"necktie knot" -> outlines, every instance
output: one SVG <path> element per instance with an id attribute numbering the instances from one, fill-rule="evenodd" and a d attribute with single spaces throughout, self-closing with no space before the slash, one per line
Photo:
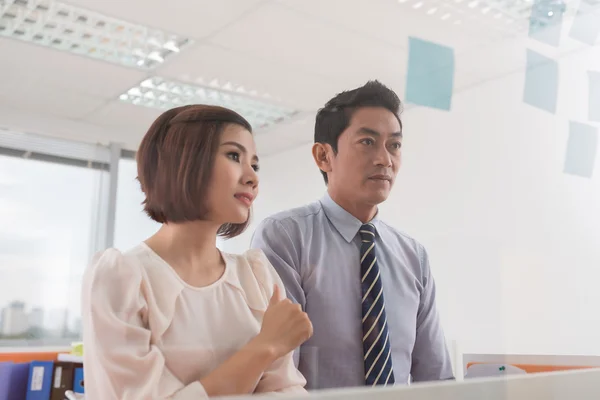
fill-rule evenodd
<path id="1" fill-rule="evenodd" d="M 375 237 L 375 228 L 373 224 L 369 223 L 362 225 L 359 231 L 359 233 L 363 242 L 367 242 L 370 243 L 374 241 Z"/>

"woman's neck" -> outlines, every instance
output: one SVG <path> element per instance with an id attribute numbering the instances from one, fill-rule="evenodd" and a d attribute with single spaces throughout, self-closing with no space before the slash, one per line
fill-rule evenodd
<path id="1" fill-rule="evenodd" d="M 225 265 L 220 252 L 216 246 L 217 231 L 220 227 L 207 221 L 196 221 L 176 224 L 164 224 L 157 233 L 144 242 L 175 270 L 183 280 L 194 286 L 205 286 L 215 281 L 222 275 Z"/>

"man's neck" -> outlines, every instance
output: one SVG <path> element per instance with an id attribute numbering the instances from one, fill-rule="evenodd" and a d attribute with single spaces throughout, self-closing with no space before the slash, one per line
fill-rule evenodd
<path id="1" fill-rule="evenodd" d="M 369 222 L 374 218 L 378 211 L 378 209 L 376 205 L 365 204 L 357 201 L 353 201 L 342 195 L 328 189 L 328 193 L 332 200 L 346 211 L 362 222 L 363 224 Z"/>

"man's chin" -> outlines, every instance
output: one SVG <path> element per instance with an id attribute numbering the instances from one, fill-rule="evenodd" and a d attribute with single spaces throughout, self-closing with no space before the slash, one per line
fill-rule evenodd
<path id="1" fill-rule="evenodd" d="M 386 201 L 389 196 L 390 192 L 389 190 L 378 190 L 376 191 L 372 191 L 368 194 L 367 198 L 370 204 L 374 205 L 378 205 Z"/>

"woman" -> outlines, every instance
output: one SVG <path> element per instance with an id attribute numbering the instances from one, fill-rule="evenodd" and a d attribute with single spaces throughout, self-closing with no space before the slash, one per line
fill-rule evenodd
<path id="1" fill-rule="evenodd" d="M 145 196 L 144 209 L 152 219 L 163 224 L 157 233 L 128 252 L 109 249 L 96 255 L 84 276 L 82 294 L 86 399 L 191 399 L 262 392 L 304 392 L 305 379 L 294 366 L 291 352 L 312 335 L 312 326 L 305 312 L 285 298 L 283 284 L 263 253 L 258 250 L 250 250 L 241 255 L 221 253 L 216 246 L 217 235 L 230 238 L 241 234 L 248 224 L 251 206 L 258 192 L 258 161 L 249 123 L 234 111 L 215 106 L 193 105 L 168 110 L 155 121 L 143 139 L 137 154 L 138 178 Z"/>

